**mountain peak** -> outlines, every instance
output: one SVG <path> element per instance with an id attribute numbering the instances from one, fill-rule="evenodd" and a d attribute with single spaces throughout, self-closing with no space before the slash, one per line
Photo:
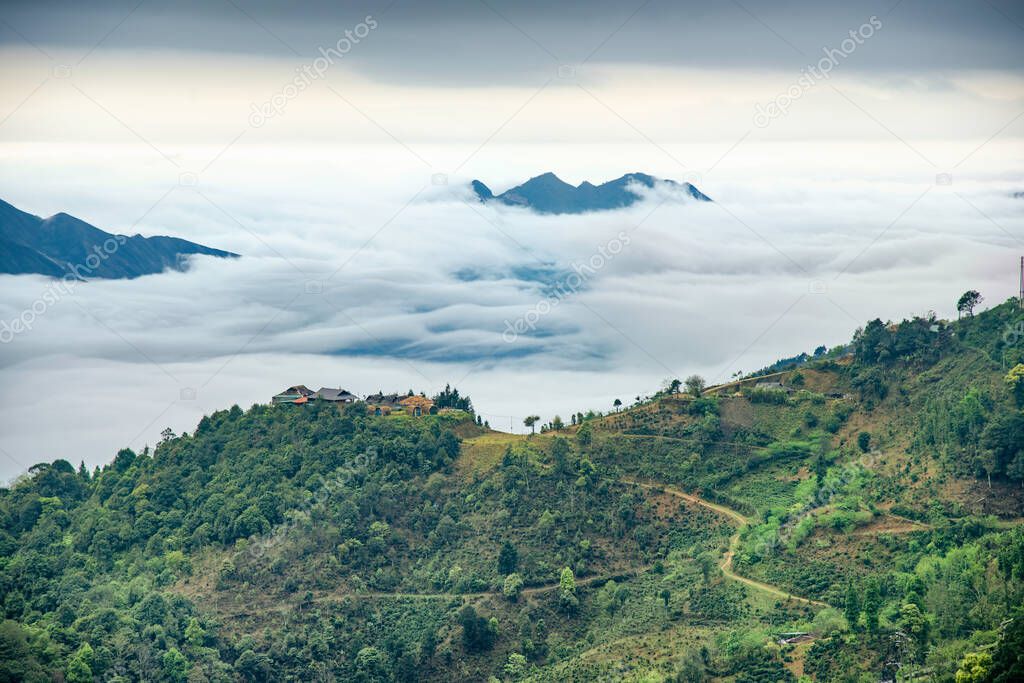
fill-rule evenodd
<path id="1" fill-rule="evenodd" d="M 530 179 L 524 183 L 520 187 L 532 185 L 560 187 L 573 187 L 561 179 L 557 175 L 552 172 L 547 172 Z"/>
<path id="2" fill-rule="evenodd" d="M 22 211 L 0 200 L 0 274 L 38 274 L 54 277 L 74 276 L 79 279 L 106 278 L 133 278 L 170 269 L 183 270 L 185 262 L 180 257 L 195 254 L 222 257 L 233 257 L 237 255 L 177 238 L 164 236 L 144 237 L 138 234 L 129 238 L 107 232 L 65 212 L 58 212 L 44 219 Z M 95 265 L 90 265 L 99 249 L 106 255 Z M 116 249 L 110 249 L 110 243 L 117 243 Z"/>
<path id="3" fill-rule="evenodd" d="M 493 198 L 494 196 L 490 188 L 479 180 L 473 180 L 471 184 L 473 190 L 482 201 L 485 201 Z"/>
<path id="4" fill-rule="evenodd" d="M 494 195 L 486 185 L 478 180 L 472 180 L 472 188 L 481 202 L 497 201 L 507 205 L 529 208 L 541 214 L 575 214 L 623 208 L 631 205 L 643 198 L 629 186 L 636 184 L 652 189 L 659 182 L 679 190 L 690 198 L 699 201 L 712 201 L 690 183 L 680 183 L 670 180 L 663 180 L 642 172 L 632 172 L 598 185 L 585 180 L 575 187 L 562 180 L 554 173 L 549 171 L 535 177 L 498 195 Z"/>

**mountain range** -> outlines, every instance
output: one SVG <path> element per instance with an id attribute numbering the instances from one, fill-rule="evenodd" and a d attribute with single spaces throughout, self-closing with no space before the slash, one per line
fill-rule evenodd
<path id="1" fill-rule="evenodd" d="M 222 257 L 238 257 L 233 253 L 208 247 L 179 238 L 167 236 L 144 237 L 138 234 L 131 237 L 107 232 L 66 213 L 58 213 L 45 219 L 23 211 L 0 199 L 0 274 L 38 274 L 54 277 L 72 276 L 81 279 L 101 278 L 112 279 L 127 279 L 161 272 L 168 269 L 184 270 L 187 262 L 181 257 L 195 254 Z"/>
<path id="2" fill-rule="evenodd" d="M 531 179 L 498 195 L 494 195 L 488 186 L 478 180 L 473 180 L 471 186 L 481 202 L 495 201 L 508 205 L 526 207 L 543 214 L 577 214 L 596 211 L 610 210 L 627 207 L 640 200 L 642 196 L 634 190 L 637 185 L 652 189 L 656 183 L 662 183 L 681 190 L 692 199 L 711 202 L 711 199 L 690 183 L 661 179 L 639 172 L 629 173 L 597 186 L 586 180 L 577 186 L 566 183 L 550 171 Z"/>

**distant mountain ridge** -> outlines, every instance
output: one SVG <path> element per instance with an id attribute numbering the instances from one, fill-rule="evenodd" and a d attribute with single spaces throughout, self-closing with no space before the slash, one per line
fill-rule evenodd
<path id="1" fill-rule="evenodd" d="M 564 182 L 553 173 L 548 172 L 531 179 L 498 195 L 494 195 L 488 186 L 478 180 L 473 180 L 471 186 L 481 203 L 495 201 L 508 205 L 526 207 L 543 214 L 575 214 L 628 207 L 642 198 L 630 189 L 631 184 L 652 188 L 657 183 L 662 183 L 680 189 L 693 200 L 711 202 L 710 198 L 690 183 L 680 183 L 670 180 L 657 178 L 641 172 L 629 173 L 597 186 L 586 180 L 576 187 Z"/>
<path id="2" fill-rule="evenodd" d="M 181 257 L 196 254 L 227 258 L 238 257 L 233 253 L 208 247 L 179 238 L 166 236 L 144 237 L 138 234 L 131 237 L 109 233 L 65 213 L 58 213 L 46 219 L 27 213 L 0 199 L 0 274 L 39 274 L 54 277 L 72 276 L 79 279 L 101 278 L 110 279 L 129 279 L 170 269 L 184 270 L 185 264 Z"/>

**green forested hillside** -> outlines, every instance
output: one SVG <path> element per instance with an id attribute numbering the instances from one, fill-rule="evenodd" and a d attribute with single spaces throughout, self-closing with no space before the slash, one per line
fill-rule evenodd
<path id="1" fill-rule="evenodd" d="M 92 473 L 61 460 L 39 465 L 0 493 L 0 587 L 5 620 L 0 627 L 0 681 L 342 681 L 489 680 L 875 681 L 882 677 L 927 681 L 1012 681 L 1024 678 L 1024 412 L 1024 318 L 1014 301 L 954 323 L 918 318 L 894 325 L 872 320 L 843 349 L 802 358 L 797 369 L 683 394 L 671 387 L 612 415 L 579 412 L 568 427 L 517 437 L 477 427 L 470 415 L 369 417 L 359 405 L 342 410 L 326 405 L 233 407 L 202 419 L 195 432 L 167 439 L 150 452 L 121 451 L 110 464 Z"/>

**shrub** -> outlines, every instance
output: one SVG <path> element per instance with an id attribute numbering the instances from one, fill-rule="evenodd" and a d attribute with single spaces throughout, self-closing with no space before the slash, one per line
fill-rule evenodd
<path id="1" fill-rule="evenodd" d="M 862 431 L 858 434 L 857 441 L 858 446 L 861 451 L 866 453 L 870 449 L 871 435 L 867 432 Z"/>
<path id="2" fill-rule="evenodd" d="M 505 577 L 502 588 L 503 595 L 511 601 L 515 602 L 518 598 L 523 588 L 524 583 L 522 577 L 516 573 L 512 573 Z"/>

